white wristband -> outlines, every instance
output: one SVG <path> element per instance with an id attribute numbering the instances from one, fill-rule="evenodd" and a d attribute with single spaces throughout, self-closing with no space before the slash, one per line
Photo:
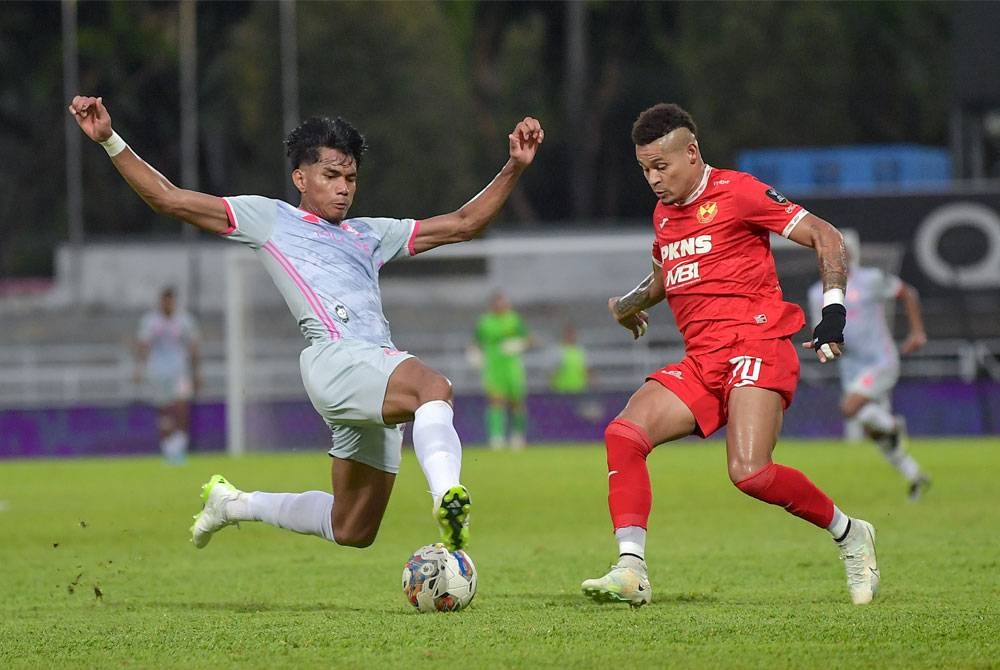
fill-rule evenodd
<path id="1" fill-rule="evenodd" d="M 834 288 L 828 290 L 823 293 L 823 307 L 825 307 L 834 304 L 844 305 L 845 294 L 843 290 L 838 288 Z"/>
<path id="2" fill-rule="evenodd" d="M 125 150 L 128 146 L 126 142 L 113 130 L 111 136 L 107 139 L 99 143 L 105 150 L 110 157 L 113 157 Z"/>

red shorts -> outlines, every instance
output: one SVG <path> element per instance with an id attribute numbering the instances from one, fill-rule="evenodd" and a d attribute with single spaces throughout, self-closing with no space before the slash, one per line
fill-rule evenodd
<path id="1" fill-rule="evenodd" d="M 733 388 L 752 386 L 771 390 L 780 394 L 785 410 L 791 403 L 798 383 L 800 366 L 798 354 L 790 338 L 746 341 L 705 354 L 687 355 L 680 363 L 670 364 L 649 375 L 646 379 L 656 381 L 675 394 L 692 411 L 697 424 L 695 432 L 704 438 L 710 435 L 728 422 L 728 395 Z"/>

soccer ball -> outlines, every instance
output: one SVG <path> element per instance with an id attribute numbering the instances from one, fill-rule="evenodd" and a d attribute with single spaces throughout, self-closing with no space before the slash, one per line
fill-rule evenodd
<path id="1" fill-rule="evenodd" d="M 402 583 L 404 594 L 412 605 L 420 612 L 457 611 L 469 605 L 475 596 L 477 584 L 477 576 L 475 566 L 466 552 L 459 550 L 451 552 L 441 543 L 426 545 L 415 551 L 405 564 L 402 575 Z"/>

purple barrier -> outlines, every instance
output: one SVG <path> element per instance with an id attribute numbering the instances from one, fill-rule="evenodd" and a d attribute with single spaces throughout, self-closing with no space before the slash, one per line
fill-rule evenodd
<path id="1" fill-rule="evenodd" d="M 138 455 L 159 453 L 155 411 L 147 406 L 133 405 L 118 407 L 85 407 L 0 411 L 0 458 L 27 458 L 110 455 Z M 906 415 L 910 433 L 917 436 L 968 436 L 1000 433 L 1000 383 L 983 380 L 972 385 L 956 381 L 901 382 L 894 395 L 896 411 Z M 574 395 L 539 394 L 529 397 L 529 443 L 602 441 L 604 427 L 623 408 L 630 394 L 617 392 Z M 248 427 L 257 443 L 272 445 L 273 449 L 312 448 L 327 450 L 330 438 L 326 428 L 305 398 L 300 402 L 274 403 L 249 418 Z M 837 410 L 838 392 L 836 388 L 802 386 L 785 418 L 783 433 L 786 437 L 836 437 L 842 434 L 842 424 Z M 223 403 L 204 403 L 193 407 L 191 436 L 192 452 L 218 452 L 225 447 L 225 409 Z M 455 425 L 465 444 L 480 444 L 485 441 L 484 418 L 486 403 L 482 396 L 459 396 L 456 401 Z"/>

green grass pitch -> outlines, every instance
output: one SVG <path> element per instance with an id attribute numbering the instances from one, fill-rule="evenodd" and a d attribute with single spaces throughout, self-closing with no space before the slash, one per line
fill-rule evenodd
<path id="1" fill-rule="evenodd" d="M 727 480 L 722 444 L 688 442 L 658 449 L 649 457 L 655 500 L 648 551 L 655 602 L 641 610 L 591 603 L 578 594 L 580 580 L 603 573 L 616 554 L 606 509 L 604 450 L 599 445 L 538 447 L 519 453 L 467 449 L 463 470 L 474 501 L 471 553 L 480 573 L 479 595 L 468 611 L 421 616 L 405 601 L 400 586 L 401 567 L 412 550 L 436 539 L 426 487 L 411 451 L 407 453 L 380 536 L 369 550 L 350 549 L 258 524 L 224 529 L 204 551 L 191 547 L 187 532 L 202 482 L 218 470 L 245 490 L 328 490 L 329 466 L 323 451 L 239 458 L 196 456 L 182 468 L 169 468 L 153 458 L 0 463 L 0 668 L 144 667 L 153 668 L 411 668 L 430 663 L 455 668 L 1000 668 L 1000 487 L 1000 440 L 914 441 L 912 451 L 934 476 L 934 486 L 923 501 L 907 503 L 901 482 L 870 445 L 783 442 L 777 460 L 804 469 L 848 513 L 865 517 L 876 525 L 883 588 L 869 608 L 850 605 L 836 549 L 825 532 L 740 494 Z"/>

